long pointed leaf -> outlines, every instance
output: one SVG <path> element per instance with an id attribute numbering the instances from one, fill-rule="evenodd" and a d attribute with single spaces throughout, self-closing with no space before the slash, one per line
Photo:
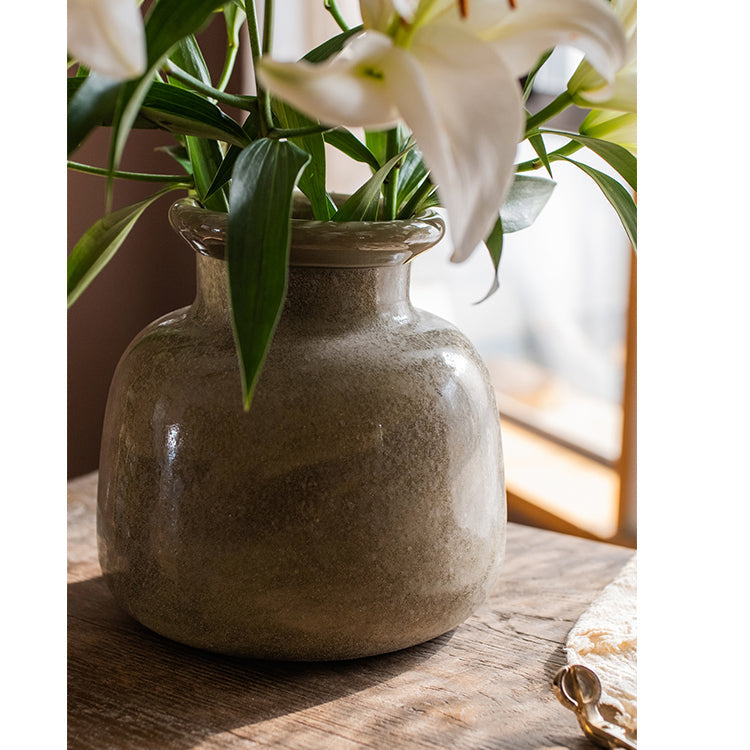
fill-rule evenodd
<path id="1" fill-rule="evenodd" d="M 616 143 L 571 132 L 549 131 L 566 137 L 586 147 L 598 155 L 622 176 L 633 190 L 637 192 L 637 158 L 628 150 Z"/>
<path id="2" fill-rule="evenodd" d="M 70 307 L 97 275 L 112 258 L 124 241 L 146 208 L 163 195 L 174 189 L 185 189 L 185 185 L 170 185 L 144 200 L 108 214 L 89 228 L 76 245 L 68 258 L 68 278 L 67 283 L 68 307 Z"/>
<path id="3" fill-rule="evenodd" d="M 209 210 L 227 212 L 229 208 L 228 197 L 225 191 L 221 189 L 210 193 L 216 175 L 223 161 L 224 156 L 219 145 L 216 141 L 187 135 L 185 142 L 192 166 L 195 185 L 200 202 Z"/>
<path id="4" fill-rule="evenodd" d="M 114 107 L 123 84 L 119 81 L 113 80 L 97 74 L 92 74 L 85 78 L 68 78 L 68 89 L 74 88 L 75 92 L 69 98 L 67 118 L 67 152 L 69 157 L 80 146 L 91 131 L 100 124 L 106 113 L 111 113 Z"/>
<path id="5" fill-rule="evenodd" d="M 233 144 L 244 146 L 249 143 L 249 139 L 239 125 L 216 106 L 201 96 L 182 87 L 155 82 L 144 99 L 140 113 L 163 129 L 176 134 L 189 135 L 220 140 Z"/>
<path id="6" fill-rule="evenodd" d="M 185 138 L 185 144 L 191 161 L 195 183 L 199 198 L 206 208 L 222 212 L 228 211 L 229 206 L 227 192 L 222 189 L 210 193 L 217 174 L 224 159 L 224 155 L 215 140 L 197 137 L 190 135 Z M 180 41 L 174 46 L 171 57 L 182 69 L 203 82 L 210 83 L 210 73 L 194 36 L 190 34 Z M 173 81 L 176 88 L 182 87 L 179 81 Z"/>
<path id="7" fill-rule="evenodd" d="M 160 0 L 153 5 L 146 19 L 145 28 L 149 68 L 156 65 L 178 41 L 200 29 L 212 13 L 226 4 L 226 0 L 192 0 L 188 3 L 183 0 Z"/>
<path id="8" fill-rule="evenodd" d="M 563 157 L 567 161 L 574 164 L 591 177 L 597 184 L 607 199 L 615 209 L 635 250 L 637 246 L 637 208 L 632 196 L 617 180 L 585 164 Z"/>
<path id="9" fill-rule="evenodd" d="M 528 139 L 532 147 L 539 157 L 551 179 L 553 178 L 549 157 L 542 136 L 538 133 L 529 136 Z"/>
<path id="10" fill-rule="evenodd" d="M 228 228 L 227 257 L 233 325 L 240 367 L 244 409 L 249 409 L 254 390 L 280 315 L 286 291 L 293 190 L 301 172 L 309 160 L 309 155 L 290 142 L 263 138 L 254 142 L 241 153 L 235 165 L 230 192 L 230 208 Z"/>
<path id="11" fill-rule="evenodd" d="M 350 158 L 356 161 L 367 164 L 375 171 L 379 169 L 380 165 L 376 157 L 356 136 L 346 129 L 339 128 L 337 129 L 328 131 L 323 134 L 324 140 Z"/>
<path id="12" fill-rule="evenodd" d="M 242 153 L 243 149 L 233 144 L 227 151 L 206 193 L 206 198 L 210 198 L 215 192 L 228 183 L 231 178 L 233 169 L 238 157 Z"/>
<path id="13" fill-rule="evenodd" d="M 532 70 L 527 75 L 524 84 L 522 95 L 522 101 L 525 103 L 532 92 L 535 79 L 540 69 L 552 54 L 553 50 L 551 49 L 543 54 L 539 59 Z"/>
<path id="14" fill-rule="evenodd" d="M 554 181 L 544 178 L 517 174 L 506 199 L 501 208 L 499 217 L 485 241 L 494 267 L 494 276 L 492 285 L 484 297 L 475 304 L 479 304 L 494 294 L 499 288 L 499 267 L 505 234 L 519 231 L 532 225 L 546 204 L 556 185 Z"/>
<path id="15" fill-rule="evenodd" d="M 492 285 L 484 297 L 475 304 L 480 304 L 485 301 L 495 293 L 499 288 L 499 265 L 501 258 L 503 248 L 504 232 L 502 217 L 498 217 L 496 223 L 485 241 L 486 246 L 493 264 L 494 274 Z"/>
<path id="16" fill-rule="evenodd" d="M 182 0 L 160 0 L 152 6 L 145 22 L 148 68 L 141 79 L 128 83 L 123 87 L 113 123 L 113 134 L 108 166 L 110 171 L 114 171 L 119 163 L 127 138 L 153 80 L 154 75 L 164 57 L 177 42 L 199 29 L 205 22 L 212 12 L 226 4 L 218 0 L 196 0 L 187 4 Z"/>
<path id="17" fill-rule="evenodd" d="M 398 177 L 398 187 L 399 211 L 403 210 L 406 204 L 429 176 L 429 171 L 426 166 L 420 152 L 414 147 L 405 157 L 400 167 Z"/>
<path id="18" fill-rule="evenodd" d="M 336 209 L 326 191 L 326 166 L 325 143 L 322 133 L 293 137 L 293 142 L 311 157 L 299 180 L 299 188 L 306 195 L 310 202 L 314 218 L 321 221 L 329 221 Z M 283 128 L 288 129 L 305 128 L 309 126 L 314 126 L 316 122 L 305 116 L 281 100 L 275 99 L 272 102 L 273 111 Z"/>
<path id="19" fill-rule="evenodd" d="M 348 39 L 361 32 L 363 28 L 361 25 L 334 36 L 306 54 L 303 59 L 309 62 L 318 63 L 325 61 L 341 50 Z"/>
<path id="20" fill-rule="evenodd" d="M 180 86 L 154 82 L 144 97 L 141 108 L 132 126 L 133 129 L 150 129 L 159 128 L 177 135 L 192 135 L 220 140 L 242 146 L 247 145 L 250 139 L 239 125 L 214 104 L 197 94 Z M 95 120 L 94 125 L 112 125 L 116 97 L 112 95 L 107 103 L 101 102 L 95 113 L 90 114 Z M 71 106 L 88 79 L 80 78 L 68 78 L 68 96 Z"/>
<path id="21" fill-rule="evenodd" d="M 209 198 L 220 188 L 224 186 L 231 179 L 232 173 L 236 160 L 243 149 L 233 145 L 228 148 L 212 182 L 208 189 L 206 197 Z M 241 129 L 247 134 L 249 141 L 255 141 L 259 136 L 259 130 L 257 124 L 257 117 L 250 111 Z"/>
<path id="22" fill-rule="evenodd" d="M 346 200 L 333 217 L 333 221 L 341 222 L 352 221 L 372 221 L 377 219 L 381 187 L 390 173 L 408 151 L 408 149 L 399 153 L 383 165 L 371 178 Z"/>

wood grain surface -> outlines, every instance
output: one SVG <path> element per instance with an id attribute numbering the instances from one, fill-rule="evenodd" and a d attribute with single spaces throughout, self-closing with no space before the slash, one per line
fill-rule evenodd
<path id="1" fill-rule="evenodd" d="M 634 554 L 630 549 L 510 524 L 502 580 L 489 600 L 464 625 L 428 643 L 384 656 L 334 663 L 273 663 L 218 656 L 176 644 L 150 632 L 118 609 L 102 580 L 96 556 L 95 507 L 96 473 L 69 482 L 68 673 L 68 749 L 188 750 L 194 748 L 287 748 L 294 750 L 369 748 L 380 750 L 423 748 L 534 750 L 589 750 L 594 747 L 580 732 L 574 714 L 561 706 L 553 696 L 551 680 L 565 661 L 563 646 L 568 631 L 590 602 Z"/>

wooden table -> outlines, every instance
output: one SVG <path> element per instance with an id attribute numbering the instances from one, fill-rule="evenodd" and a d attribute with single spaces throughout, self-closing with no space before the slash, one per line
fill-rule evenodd
<path id="1" fill-rule="evenodd" d="M 594 747 L 580 732 L 573 713 L 559 705 L 550 685 L 557 669 L 565 663 L 563 644 L 570 628 L 591 601 L 633 555 L 633 550 L 511 524 L 502 580 L 488 602 L 461 627 L 428 643 L 390 655 L 336 663 L 273 663 L 218 656 L 175 644 L 147 630 L 118 609 L 102 580 L 96 554 L 95 515 L 96 473 L 69 482 L 68 719 L 69 749 L 187 750 L 197 748 L 377 749 L 423 748 L 535 750 L 563 748 L 586 750 Z"/>

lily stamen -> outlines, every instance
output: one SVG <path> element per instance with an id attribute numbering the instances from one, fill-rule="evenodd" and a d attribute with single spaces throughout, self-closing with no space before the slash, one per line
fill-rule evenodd
<path id="1" fill-rule="evenodd" d="M 469 0 L 459 0 L 459 8 L 461 17 L 464 18 L 468 17 L 469 9 Z"/>

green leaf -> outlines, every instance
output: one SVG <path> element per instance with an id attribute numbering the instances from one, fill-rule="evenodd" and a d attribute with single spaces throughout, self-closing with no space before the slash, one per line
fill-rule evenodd
<path id="1" fill-rule="evenodd" d="M 554 131 L 543 131 L 565 136 L 586 147 L 598 155 L 622 176 L 633 190 L 637 192 L 637 158 L 625 148 L 615 143 L 608 141 L 570 132 Z"/>
<path id="2" fill-rule="evenodd" d="M 221 8 L 226 4 L 226 0 L 192 0 L 188 2 L 181 0 L 160 0 L 154 4 L 145 21 L 148 62 L 149 67 L 156 66 L 177 42 L 199 30 L 213 12 Z"/>
<path id="3" fill-rule="evenodd" d="M 188 174 L 192 175 L 192 166 L 186 148 L 182 145 L 177 144 L 158 147 L 154 150 L 165 153 L 177 162 Z"/>
<path id="4" fill-rule="evenodd" d="M 212 182 L 207 191 L 207 198 L 228 182 L 231 178 L 234 165 L 239 155 L 243 149 L 237 146 L 231 145 L 227 151 L 216 173 Z M 256 140 L 259 136 L 258 126 L 256 125 L 257 117 L 250 112 L 242 128 L 251 141 Z"/>
<path id="5" fill-rule="evenodd" d="M 378 165 L 376 169 L 383 165 L 387 159 L 388 149 L 388 131 L 365 131 L 365 142 L 368 149 L 374 156 L 377 161 Z M 398 149 L 403 150 L 406 146 L 409 140 L 410 134 L 405 128 L 398 126 Z"/>
<path id="6" fill-rule="evenodd" d="M 144 200 L 113 212 L 103 217 L 87 230 L 71 252 L 67 262 L 68 274 L 67 285 L 68 307 L 70 307 L 101 270 L 111 259 L 122 244 L 146 208 L 163 195 L 174 189 L 185 189 L 185 185 L 170 185 Z"/>
<path id="7" fill-rule="evenodd" d="M 499 288 L 499 265 L 502 253 L 503 246 L 504 230 L 502 216 L 500 216 L 485 241 L 494 269 L 494 276 L 492 284 L 485 296 L 474 304 L 480 304 L 485 301 L 495 293 Z"/>
<path id="8" fill-rule="evenodd" d="M 372 152 L 355 136 L 348 130 L 340 128 L 323 133 L 324 140 L 350 158 L 356 161 L 367 164 L 375 171 L 380 168 L 380 164 Z"/>
<path id="9" fill-rule="evenodd" d="M 531 226 L 548 201 L 556 185 L 554 181 L 541 177 L 516 174 L 509 193 L 500 210 L 504 233 L 516 232 Z"/>
<path id="10" fill-rule="evenodd" d="M 224 5 L 226 1 L 210 0 L 195 0 L 187 4 L 182 0 L 158 0 L 151 8 L 145 21 L 145 32 L 147 48 L 147 70 L 141 78 L 125 84 L 121 91 L 113 120 L 113 132 L 108 164 L 109 171 L 114 171 L 118 166 L 127 138 L 163 58 L 177 42 L 199 29 L 213 12 Z M 111 188 L 108 183 L 108 195 Z"/>
<path id="11" fill-rule="evenodd" d="M 378 166 L 373 168 L 375 172 L 386 161 L 387 143 L 387 135 L 386 131 L 365 131 L 365 142 L 368 149 L 374 156 L 377 162 Z"/>
<path id="12" fill-rule="evenodd" d="M 151 129 L 158 128 L 179 135 L 193 135 L 215 139 L 244 146 L 249 142 L 249 138 L 238 124 L 205 98 L 181 86 L 154 82 L 146 94 L 139 112 L 132 125 L 132 129 Z M 112 97 L 108 107 L 102 103 L 97 113 L 95 125 L 112 125 L 116 97 Z M 68 97 L 71 102 L 83 85 L 86 79 L 68 78 Z"/>
<path id="13" fill-rule="evenodd" d="M 112 125 L 112 137 L 108 159 L 108 170 L 112 173 L 117 169 L 129 134 L 136 120 L 143 101 L 152 83 L 151 79 L 148 73 L 139 80 L 131 81 L 124 84 L 120 90 L 114 110 Z M 112 180 L 110 175 L 107 184 L 107 204 L 111 201 Z"/>
<path id="14" fill-rule="evenodd" d="M 567 161 L 577 166 L 595 181 L 617 213 L 629 239 L 635 250 L 637 247 L 637 207 L 631 194 L 615 179 L 585 164 L 563 157 Z"/>
<path id="15" fill-rule="evenodd" d="M 548 154 L 541 134 L 537 133 L 528 136 L 529 142 L 541 160 L 551 178 L 553 178 Z"/>
<path id="16" fill-rule="evenodd" d="M 189 34 L 173 46 L 169 57 L 176 65 L 202 83 L 211 86 L 212 84 L 210 72 L 197 41 L 194 35 Z M 182 82 L 175 82 L 175 85 L 183 86 Z"/>
<path id="17" fill-rule="evenodd" d="M 210 193 L 214 180 L 223 161 L 224 157 L 217 141 L 189 136 L 186 139 L 186 146 L 192 166 L 195 185 L 200 201 L 207 209 L 226 213 L 229 208 L 228 198 L 225 191 L 221 189 Z"/>
<path id="18" fill-rule="evenodd" d="M 176 134 L 189 135 L 218 140 L 244 147 L 249 143 L 249 139 L 240 126 L 217 107 L 200 95 L 179 86 L 160 83 L 154 83 L 144 99 L 141 109 L 141 115 L 163 129 Z"/>
<path id="19" fill-rule="evenodd" d="M 363 27 L 360 25 L 333 37 L 306 54 L 303 59 L 309 62 L 316 63 L 323 62 L 337 53 L 341 50 L 348 39 L 361 32 Z"/>
<path id="20" fill-rule="evenodd" d="M 206 198 L 210 198 L 215 192 L 228 183 L 231 178 L 233 169 L 238 157 L 242 153 L 243 149 L 233 145 L 227 151 L 211 183 L 206 192 Z"/>
<path id="21" fill-rule="evenodd" d="M 485 301 L 499 289 L 499 267 L 505 234 L 522 230 L 532 225 L 546 204 L 556 185 L 554 181 L 545 178 L 516 174 L 510 191 L 500 210 L 500 214 L 492 230 L 485 241 L 494 267 L 494 280 L 488 292 L 477 304 Z"/>
<path id="22" fill-rule="evenodd" d="M 326 188 L 326 164 L 325 143 L 322 133 L 293 137 L 293 142 L 310 155 L 310 159 L 299 180 L 299 189 L 309 198 L 314 218 L 321 221 L 329 221 L 336 209 L 328 195 Z M 316 125 L 316 121 L 309 118 L 279 99 L 272 99 L 272 108 L 283 129 L 291 129 L 304 128 Z"/>
<path id="23" fill-rule="evenodd" d="M 106 116 L 112 112 L 123 84 L 95 73 L 84 78 L 68 78 L 67 145 L 68 157 L 80 146 L 88 135 Z"/>
<path id="24" fill-rule="evenodd" d="M 113 123 L 114 113 L 119 92 L 119 87 L 124 85 L 118 82 L 118 90 L 106 103 L 102 102 L 96 113 L 96 117 L 92 116 L 92 124 L 91 128 L 100 126 L 111 127 Z M 71 77 L 67 78 L 67 93 L 68 107 L 70 107 L 74 99 L 83 86 L 87 84 L 89 77 Z M 132 127 L 140 129 L 157 129 L 157 125 L 151 121 L 139 115 L 134 122 Z M 69 140 L 71 137 L 71 128 L 69 127 Z"/>
<path id="25" fill-rule="evenodd" d="M 290 142 L 264 138 L 253 142 L 240 154 L 234 168 L 230 193 L 230 209 L 228 225 L 227 257 L 233 325 L 240 367 L 244 409 L 249 409 L 254 390 L 280 315 L 286 291 L 293 190 L 302 170 L 310 159 L 309 155 Z"/>
<path id="26" fill-rule="evenodd" d="M 218 190 L 211 192 L 217 174 L 224 159 L 224 155 L 216 140 L 189 135 L 184 140 L 192 165 L 192 170 L 199 199 L 207 209 L 223 212 L 227 212 L 229 207 L 228 198 L 225 190 Z M 188 35 L 174 46 L 171 57 L 177 65 L 191 75 L 205 83 L 210 83 L 210 74 L 194 35 Z M 242 140 L 239 143 L 247 143 L 247 137 L 238 125 Z M 174 81 L 174 88 L 181 89 L 183 85 L 178 81 Z"/>
<path id="27" fill-rule="evenodd" d="M 430 179 L 430 173 L 424 162 L 421 154 L 417 148 L 408 153 L 399 172 L 399 207 L 396 218 L 404 219 L 409 218 L 432 206 L 440 205 L 436 187 Z"/>
<path id="28" fill-rule="evenodd" d="M 551 55 L 554 50 L 551 49 L 542 55 L 527 76 L 524 85 L 522 95 L 522 101 L 525 103 L 532 91 L 534 81 L 538 73 L 541 68 Z"/>
<path id="29" fill-rule="evenodd" d="M 406 156 L 403 161 L 399 170 L 398 181 L 398 186 L 399 206 L 398 215 L 400 216 L 402 212 L 416 193 L 425 183 L 429 178 L 429 171 L 425 164 L 421 153 L 414 147 Z"/>
<path id="30" fill-rule="evenodd" d="M 363 185 L 347 199 L 332 218 L 333 221 L 341 222 L 352 221 L 372 221 L 377 220 L 380 198 L 381 187 L 390 173 L 398 164 L 409 150 L 404 150 L 389 160 Z"/>

